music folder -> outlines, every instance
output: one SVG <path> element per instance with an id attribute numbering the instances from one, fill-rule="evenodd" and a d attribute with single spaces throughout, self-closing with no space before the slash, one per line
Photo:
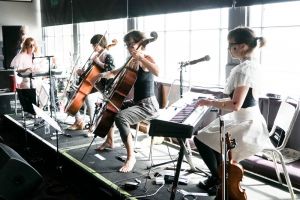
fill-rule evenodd
<path id="1" fill-rule="evenodd" d="M 37 115 L 47 122 L 49 125 L 59 132 L 64 133 L 64 132 L 61 128 L 57 122 L 48 115 L 41 109 L 35 105 L 33 104 L 32 103 L 33 107 L 33 108 L 36 114 Z"/>

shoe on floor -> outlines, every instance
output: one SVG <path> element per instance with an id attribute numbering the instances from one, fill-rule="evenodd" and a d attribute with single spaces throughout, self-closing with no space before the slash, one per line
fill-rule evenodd
<path id="1" fill-rule="evenodd" d="M 207 190 L 208 195 L 211 196 L 216 196 L 217 192 L 218 192 L 218 188 L 222 186 L 218 184 L 216 185 L 215 185 L 211 187 Z"/>
<path id="2" fill-rule="evenodd" d="M 66 129 L 71 130 L 83 130 L 85 125 L 84 126 L 84 122 L 83 121 L 77 122 L 76 122 Z"/>
<path id="3" fill-rule="evenodd" d="M 207 191 L 211 188 L 211 187 L 216 186 L 220 183 L 218 178 L 214 176 L 209 176 L 206 180 L 202 181 L 199 182 L 197 186 L 201 189 L 203 189 Z"/>

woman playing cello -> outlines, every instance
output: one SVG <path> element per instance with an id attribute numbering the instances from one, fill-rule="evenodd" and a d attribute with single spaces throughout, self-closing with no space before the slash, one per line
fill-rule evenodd
<path id="1" fill-rule="evenodd" d="M 141 121 L 148 119 L 157 114 L 159 107 L 157 100 L 154 93 L 154 75 L 158 76 L 159 72 L 159 68 L 152 57 L 145 54 L 145 46 L 139 44 L 145 39 L 144 33 L 134 30 L 127 33 L 124 37 L 124 41 L 132 58 L 127 67 L 137 70 L 137 79 L 133 86 L 134 88 L 134 98 L 131 100 L 125 101 L 121 109 L 117 114 L 114 121 L 119 131 L 127 152 L 127 158 L 123 166 L 118 170 L 121 172 L 130 172 L 133 168 L 136 161 L 134 153 L 132 137 L 130 130 L 130 125 L 134 125 Z M 113 132 L 111 128 L 104 143 L 97 148 L 96 150 L 100 151 L 106 148 L 114 148 Z M 121 69 L 117 69 L 104 73 L 100 74 L 100 77 L 109 78 L 116 76 Z"/>
<path id="2" fill-rule="evenodd" d="M 94 52 L 92 56 L 91 57 L 91 65 L 93 65 L 102 69 L 102 71 L 106 72 L 111 70 L 115 67 L 114 64 L 113 58 L 109 53 L 107 49 L 107 42 L 106 37 L 100 34 L 96 34 L 91 38 L 90 43 L 91 43 L 94 50 Z M 88 111 L 90 119 L 90 127 L 91 125 L 92 121 L 95 110 L 95 104 L 100 96 L 100 93 L 95 90 L 97 89 L 93 89 L 91 93 L 86 97 L 85 102 L 88 109 Z M 84 127 L 84 121 L 79 111 L 75 114 L 75 121 L 73 125 L 72 125 L 67 129 L 72 130 L 82 130 Z M 85 72 L 89 70 L 89 68 L 85 69 L 87 70 L 78 69 L 76 73 L 80 76 L 84 76 Z M 101 83 L 104 87 L 107 83 L 107 82 L 104 78 L 103 80 L 102 78 Z M 86 135 L 89 136 L 93 136 L 90 132 Z"/>

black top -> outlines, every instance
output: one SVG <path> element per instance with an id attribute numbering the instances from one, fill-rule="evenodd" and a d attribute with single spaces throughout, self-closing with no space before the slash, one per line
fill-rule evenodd
<path id="1" fill-rule="evenodd" d="M 113 70 L 115 67 L 113 57 L 109 54 L 107 54 L 107 55 L 104 62 L 105 66 L 104 67 L 106 68 L 102 69 L 102 68 L 100 69 L 104 71 L 102 72 L 105 72 Z M 96 82 L 97 87 L 102 93 L 107 89 L 106 87 L 110 85 L 111 83 L 112 85 L 113 79 L 100 78 L 102 79 L 97 83 Z M 97 91 L 94 87 L 91 93 L 95 92 Z M 95 65 L 98 67 L 100 66 Z"/>
<path id="2" fill-rule="evenodd" d="M 141 100 L 155 95 L 154 92 L 154 83 L 153 74 L 150 72 L 148 72 L 144 71 L 140 66 L 138 71 L 137 78 L 137 79 L 134 85 L 134 101 L 136 102 Z"/>
<path id="3" fill-rule="evenodd" d="M 248 92 L 242 106 L 242 108 L 246 108 L 254 106 L 257 104 L 257 101 L 254 99 L 252 91 L 252 88 L 249 88 Z M 229 95 L 231 99 L 232 99 L 234 91 L 234 90 L 229 94 L 231 95 Z"/>

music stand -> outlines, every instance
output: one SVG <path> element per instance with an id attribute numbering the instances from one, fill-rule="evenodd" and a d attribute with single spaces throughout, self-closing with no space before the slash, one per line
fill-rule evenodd
<path id="1" fill-rule="evenodd" d="M 21 89 L 17 88 L 16 90 L 17 90 L 18 97 L 23 110 L 24 111 L 29 113 L 33 115 L 37 115 L 36 114 L 34 110 L 32 105 L 34 104 L 34 105 L 38 104 L 36 102 L 36 89 L 32 88 L 28 89 Z"/>
<path id="2" fill-rule="evenodd" d="M 63 130 L 58 123 L 45 112 L 41 109 L 35 105 L 33 103 L 32 106 L 37 116 L 38 115 L 40 117 L 53 128 L 55 129 L 56 134 L 56 143 L 57 159 L 57 168 L 59 169 L 62 167 L 60 166 L 59 165 L 59 151 L 58 136 L 58 132 L 60 132 L 64 134 L 64 132 Z"/>
<path id="3" fill-rule="evenodd" d="M 36 114 L 34 110 L 32 105 L 35 104 L 36 104 L 36 90 L 32 88 L 28 89 L 20 89 L 18 88 L 16 89 L 19 100 L 22 107 L 22 114 L 25 132 L 25 149 L 28 150 L 29 150 L 28 145 L 27 126 L 25 117 L 24 112 L 27 112 L 35 116 Z"/>

